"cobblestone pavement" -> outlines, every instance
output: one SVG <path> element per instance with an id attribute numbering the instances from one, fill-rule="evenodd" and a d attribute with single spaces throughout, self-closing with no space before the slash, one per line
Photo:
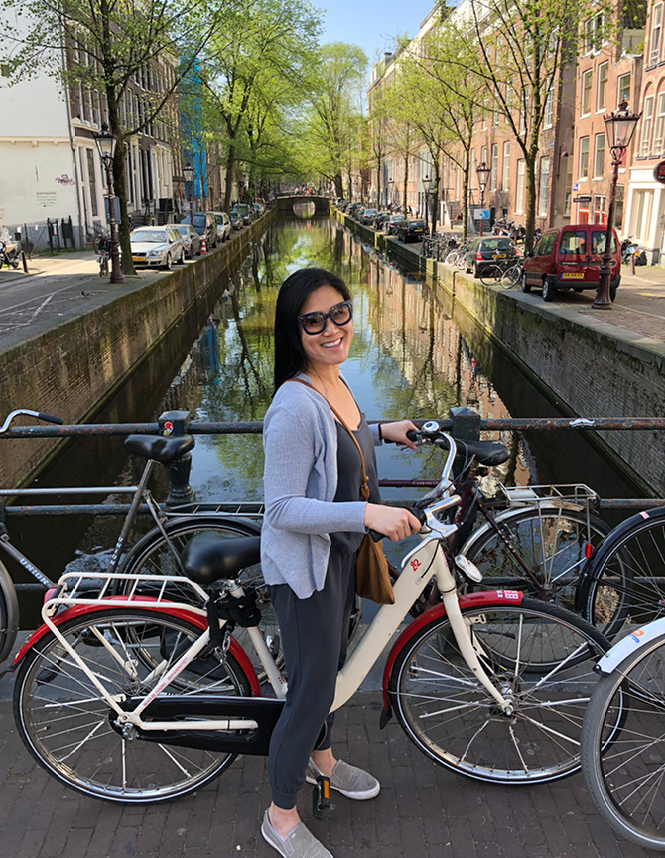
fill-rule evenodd
<path id="1" fill-rule="evenodd" d="M 300 809 L 303 819 L 337 858 L 428 858 L 435 856 L 461 858 L 645 858 L 651 853 L 616 839 L 593 807 L 580 774 L 550 785 L 510 788 L 483 784 L 455 774 L 427 759 L 410 743 L 394 719 L 383 732 L 379 729 L 380 694 L 359 692 L 339 714 L 334 733 L 334 747 L 340 756 L 372 771 L 382 782 L 381 794 L 373 801 L 355 802 L 337 796 L 335 809 L 323 821 L 312 820 L 309 787 L 301 791 Z M 16 858 L 121 858 L 227 858 L 231 856 L 265 858 L 276 855 L 259 834 L 260 819 L 270 800 L 264 758 L 239 759 L 221 778 L 194 794 L 172 802 L 148 807 L 117 806 L 80 796 L 47 776 L 25 750 L 14 727 L 9 702 L 0 702 L 0 839 L 2 854 Z"/>

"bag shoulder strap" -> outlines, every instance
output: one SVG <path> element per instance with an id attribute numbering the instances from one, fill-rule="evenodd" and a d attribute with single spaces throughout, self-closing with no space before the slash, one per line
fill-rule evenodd
<path id="1" fill-rule="evenodd" d="M 363 500 L 368 500 L 370 494 L 365 466 L 364 457 L 360 446 L 352 431 L 336 409 L 332 405 L 324 394 L 319 391 L 310 383 L 301 379 L 294 378 L 286 380 L 302 384 L 313 390 L 325 400 L 338 421 L 347 431 L 356 447 L 360 458 L 362 473 L 362 483 L 360 491 Z"/>

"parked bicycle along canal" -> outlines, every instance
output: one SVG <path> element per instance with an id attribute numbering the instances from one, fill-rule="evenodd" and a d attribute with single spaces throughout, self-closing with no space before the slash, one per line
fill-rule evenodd
<path id="1" fill-rule="evenodd" d="M 271 227 L 226 284 L 220 284 L 221 299 L 200 331 L 193 313 L 184 316 L 173 333 L 152 352 L 94 422 L 152 422 L 165 410 L 189 410 L 193 419 L 217 421 L 261 421 L 271 399 L 274 306 L 279 285 L 290 272 L 307 265 L 328 268 L 341 275 L 351 287 L 354 303 L 354 345 L 343 369 L 368 419 L 447 417 L 451 406 L 470 405 L 486 417 L 559 416 L 556 405 L 546 400 L 504 355 L 466 325 L 463 335 L 438 294 L 421 277 L 410 275 L 363 245 L 343 226 L 326 218 L 283 220 Z M 487 478 L 489 484 L 586 483 L 605 497 L 635 497 L 635 491 L 595 450 L 580 433 L 567 432 L 502 433 L 513 455 Z M 68 565 L 103 568 L 104 552 L 112 545 L 122 521 L 118 517 L 9 518 L 12 540 L 53 579 Z M 263 454 L 259 435 L 197 436 L 190 481 L 198 501 L 261 501 Z M 85 437 L 76 440 L 43 472 L 35 486 L 136 485 L 144 463 L 126 455 L 120 438 Z M 376 450 L 380 477 L 438 479 L 443 461 L 442 452 L 429 448 L 414 452 L 387 447 Z M 37 623 L 39 596 L 23 594 L 22 627 Z M 166 499 L 169 479 L 159 467 L 151 485 L 158 500 Z M 384 498 L 413 497 L 405 489 L 384 489 Z M 16 581 L 28 580 L 19 568 L 10 568 Z M 53 502 L 93 502 L 92 497 L 83 497 Z M 125 502 L 125 498 L 110 496 L 108 502 Z"/>

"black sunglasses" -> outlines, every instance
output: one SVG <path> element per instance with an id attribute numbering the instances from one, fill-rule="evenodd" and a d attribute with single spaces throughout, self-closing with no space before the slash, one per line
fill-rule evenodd
<path id="1" fill-rule="evenodd" d="M 308 313 L 298 316 L 298 320 L 305 333 L 311 335 L 323 333 L 329 318 L 335 326 L 345 326 L 352 318 L 352 303 L 350 299 L 337 304 L 333 305 L 328 313 L 318 312 Z"/>

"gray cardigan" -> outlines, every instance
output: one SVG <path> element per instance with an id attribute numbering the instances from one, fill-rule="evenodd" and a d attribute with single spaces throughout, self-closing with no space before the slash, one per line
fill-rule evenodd
<path id="1" fill-rule="evenodd" d="M 305 599 L 324 587 L 330 550 L 330 533 L 340 531 L 365 532 L 363 521 L 365 502 L 333 502 L 337 485 L 337 435 L 334 418 L 327 402 L 320 394 L 300 384 L 286 382 L 279 388 L 264 418 L 263 441 L 265 456 L 264 484 L 265 512 L 261 537 L 261 560 L 264 579 L 270 585 L 287 583 L 299 598 Z M 379 445 L 378 423 L 370 427 L 375 445 Z M 310 381 L 306 375 L 300 373 L 299 378 Z"/>

